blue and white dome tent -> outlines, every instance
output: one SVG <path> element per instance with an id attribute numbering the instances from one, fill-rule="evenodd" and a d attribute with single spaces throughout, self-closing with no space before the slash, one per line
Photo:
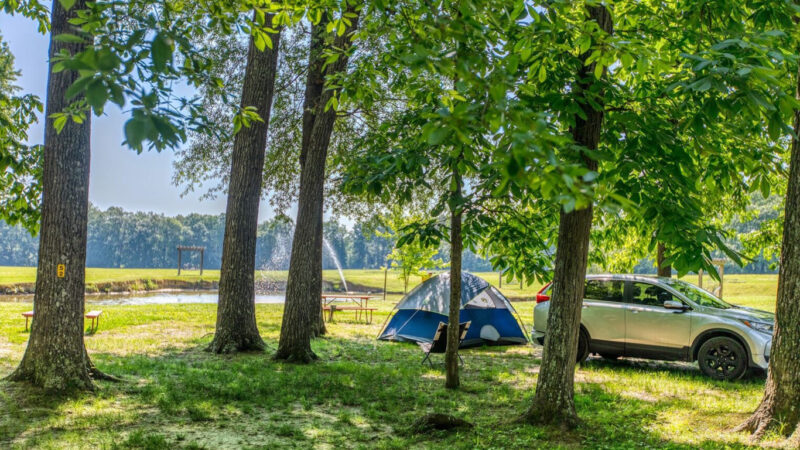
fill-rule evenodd
<path id="1" fill-rule="evenodd" d="M 523 345 L 528 343 L 527 334 L 515 316 L 518 316 L 510 301 L 497 289 L 484 280 L 470 273 L 462 272 L 460 322 L 472 321 L 461 347 L 484 345 Z M 394 308 L 394 314 L 389 317 L 377 339 L 410 342 L 431 342 L 440 322 L 448 323 L 450 291 L 450 273 L 442 273 L 423 282 L 404 297 Z"/>

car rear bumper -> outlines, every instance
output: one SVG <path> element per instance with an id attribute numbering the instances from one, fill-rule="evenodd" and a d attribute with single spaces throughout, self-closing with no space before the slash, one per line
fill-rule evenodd
<path id="1" fill-rule="evenodd" d="M 545 333 L 535 330 L 533 330 L 532 336 L 532 340 L 536 343 L 540 345 L 544 344 Z"/>

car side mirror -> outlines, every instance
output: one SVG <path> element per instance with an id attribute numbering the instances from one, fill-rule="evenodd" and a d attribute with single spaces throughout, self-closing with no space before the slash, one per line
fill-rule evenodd
<path id="1" fill-rule="evenodd" d="M 663 303 L 663 308 L 668 309 L 684 311 L 688 309 L 684 304 L 678 301 L 672 300 L 668 300 Z"/>

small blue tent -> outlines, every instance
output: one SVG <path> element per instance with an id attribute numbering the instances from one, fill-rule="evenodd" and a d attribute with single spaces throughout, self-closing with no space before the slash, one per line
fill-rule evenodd
<path id="1" fill-rule="evenodd" d="M 508 299 L 486 281 L 467 272 L 462 272 L 460 322 L 472 322 L 462 345 L 464 347 L 487 344 L 492 345 L 528 344 L 528 340 L 515 316 L 516 312 Z M 450 273 L 442 273 L 422 283 L 405 296 L 395 307 L 395 312 L 390 317 L 378 337 L 382 340 L 421 342 L 431 342 L 440 322 L 448 323 L 450 288 Z"/>

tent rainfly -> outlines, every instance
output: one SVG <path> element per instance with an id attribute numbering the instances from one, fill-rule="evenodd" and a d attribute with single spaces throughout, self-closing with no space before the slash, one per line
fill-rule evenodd
<path id="1" fill-rule="evenodd" d="M 460 322 L 472 321 L 472 323 L 461 347 L 484 345 L 503 345 L 528 344 L 528 339 L 522 327 L 515 317 L 516 311 L 506 297 L 486 281 L 470 273 L 462 272 Z M 410 292 L 397 304 L 378 337 L 381 340 L 413 342 L 431 342 L 440 322 L 448 323 L 450 288 L 450 273 L 442 273 L 425 281 Z"/>

